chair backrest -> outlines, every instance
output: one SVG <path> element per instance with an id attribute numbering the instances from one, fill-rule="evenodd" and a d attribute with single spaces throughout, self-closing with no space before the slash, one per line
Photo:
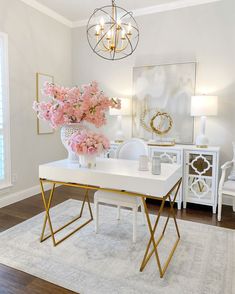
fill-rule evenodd
<path id="1" fill-rule="evenodd" d="M 121 144 L 118 148 L 116 153 L 116 157 L 120 159 L 138 160 L 140 155 L 147 155 L 148 157 L 148 148 L 146 143 L 142 140 L 137 138 L 133 138 L 133 139 L 128 140 Z"/>

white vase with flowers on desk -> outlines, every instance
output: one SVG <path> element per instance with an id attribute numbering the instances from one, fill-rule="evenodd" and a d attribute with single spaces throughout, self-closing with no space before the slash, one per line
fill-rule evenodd
<path id="1" fill-rule="evenodd" d="M 81 131 L 75 132 L 70 138 L 68 141 L 68 144 L 72 151 L 79 156 L 79 160 L 80 166 L 86 168 L 90 168 L 95 167 L 96 163 L 96 157 L 110 148 L 110 144 L 109 141 L 104 135 L 100 134 L 87 130 L 83 130 Z"/>
<path id="2" fill-rule="evenodd" d="M 68 152 L 68 158 L 70 162 L 78 162 L 78 155 L 69 147 L 68 142 L 71 136 L 83 130 L 88 130 L 88 127 L 83 123 L 87 123 L 93 125 L 98 128 L 106 124 L 106 113 L 112 108 L 119 109 L 121 108 L 121 104 L 120 100 L 107 97 L 99 88 L 97 82 L 93 81 L 91 84 L 78 87 L 68 88 L 46 82 L 42 90 L 45 95 L 49 98 L 48 101 L 34 102 L 33 109 L 37 112 L 38 118 L 47 121 L 55 129 L 61 126 L 61 140 Z"/>

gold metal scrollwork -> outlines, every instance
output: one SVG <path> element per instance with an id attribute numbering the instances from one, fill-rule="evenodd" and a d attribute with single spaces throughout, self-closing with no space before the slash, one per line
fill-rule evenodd
<path id="1" fill-rule="evenodd" d="M 149 132 L 152 133 L 152 129 L 145 121 L 146 115 L 149 114 L 150 111 L 146 109 L 142 112 L 142 113 L 140 117 L 140 123 L 143 128 L 144 129 Z"/>
<path id="2" fill-rule="evenodd" d="M 163 135 L 168 133 L 172 128 L 173 124 L 173 121 L 171 117 L 168 113 L 164 112 L 157 112 L 152 118 L 150 122 L 150 126 L 153 132 L 159 135 Z M 160 119 L 158 126 L 154 126 L 156 125 L 154 124 L 157 119 Z M 168 126 L 164 127 L 166 121 L 167 121 L 167 125 Z"/>

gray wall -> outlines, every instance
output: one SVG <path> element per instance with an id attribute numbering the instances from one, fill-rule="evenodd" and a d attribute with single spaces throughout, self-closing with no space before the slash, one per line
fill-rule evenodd
<path id="1" fill-rule="evenodd" d="M 109 95 L 124 96 L 131 96 L 132 86 L 132 72 L 133 66 L 149 65 L 193 61 L 198 61 L 197 78 L 197 93 L 215 94 L 219 96 L 219 116 L 208 118 L 207 129 L 207 133 L 211 140 L 211 144 L 219 145 L 222 147 L 221 160 L 224 161 L 232 157 L 231 141 L 235 139 L 235 132 L 234 128 L 235 120 L 235 0 L 224 0 L 220 2 L 151 15 L 138 17 L 137 19 L 140 29 L 140 41 L 139 46 L 134 55 L 122 61 L 113 62 L 103 60 L 95 55 L 88 46 L 86 39 L 86 31 L 85 27 L 74 29 L 72 35 L 73 44 L 72 48 L 73 52 L 73 69 L 72 80 L 74 84 L 86 83 L 93 79 L 99 81 L 102 87 Z M 115 119 L 110 117 L 109 124 L 106 128 L 109 132 L 111 139 L 115 130 Z M 126 125 L 125 130 L 127 135 L 131 134 L 131 124 L 130 119 L 126 119 Z M 196 124 L 196 133 L 198 130 L 198 125 Z"/>
<path id="2" fill-rule="evenodd" d="M 0 0 L 0 31 L 7 33 L 9 38 L 9 63 L 10 85 L 10 107 L 11 129 L 11 148 L 12 174 L 16 175 L 17 180 L 13 187 L 4 193 L 10 193 L 31 187 L 38 184 L 38 164 L 58 159 L 65 156 L 65 153 L 59 138 L 59 132 L 52 135 L 42 135 L 38 136 L 36 132 L 36 117 L 32 110 L 32 104 L 36 96 L 35 89 L 35 75 L 37 71 L 54 75 L 56 82 L 66 85 L 71 85 L 71 30 L 63 25 L 29 7 L 18 0 Z"/>

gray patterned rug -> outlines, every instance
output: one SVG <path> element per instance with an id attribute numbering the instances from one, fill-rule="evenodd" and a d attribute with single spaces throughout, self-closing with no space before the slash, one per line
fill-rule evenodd
<path id="1" fill-rule="evenodd" d="M 181 233 L 181 240 L 164 278 L 160 280 L 155 260 L 153 257 L 142 273 L 138 272 L 148 237 L 147 227 L 141 223 L 141 214 L 138 221 L 137 244 L 132 244 L 132 215 L 130 211 L 121 210 L 121 221 L 116 221 L 116 208 L 101 206 L 100 213 L 100 230 L 98 235 L 94 233 L 93 222 L 54 249 L 50 239 L 41 244 L 39 240 L 43 218 L 42 213 L 0 234 L 0 263 L 31 274 L 48 281 L 82 294 L 218 294 L 235 294 L 235 231 L 186 221 L 178 221 Z M 74 200 L 69 200 L 53 208 L 51 214 L 55 224 L 60 225 L 77 214 L 82 202 Z M 166 238 L 159 250 L 163 261 L 166 256 L 175 237 L 173 223 L 171 223 L 166 234 Z M 67 230 L 74 228 L 77 224 L 71 226 Z"/>

